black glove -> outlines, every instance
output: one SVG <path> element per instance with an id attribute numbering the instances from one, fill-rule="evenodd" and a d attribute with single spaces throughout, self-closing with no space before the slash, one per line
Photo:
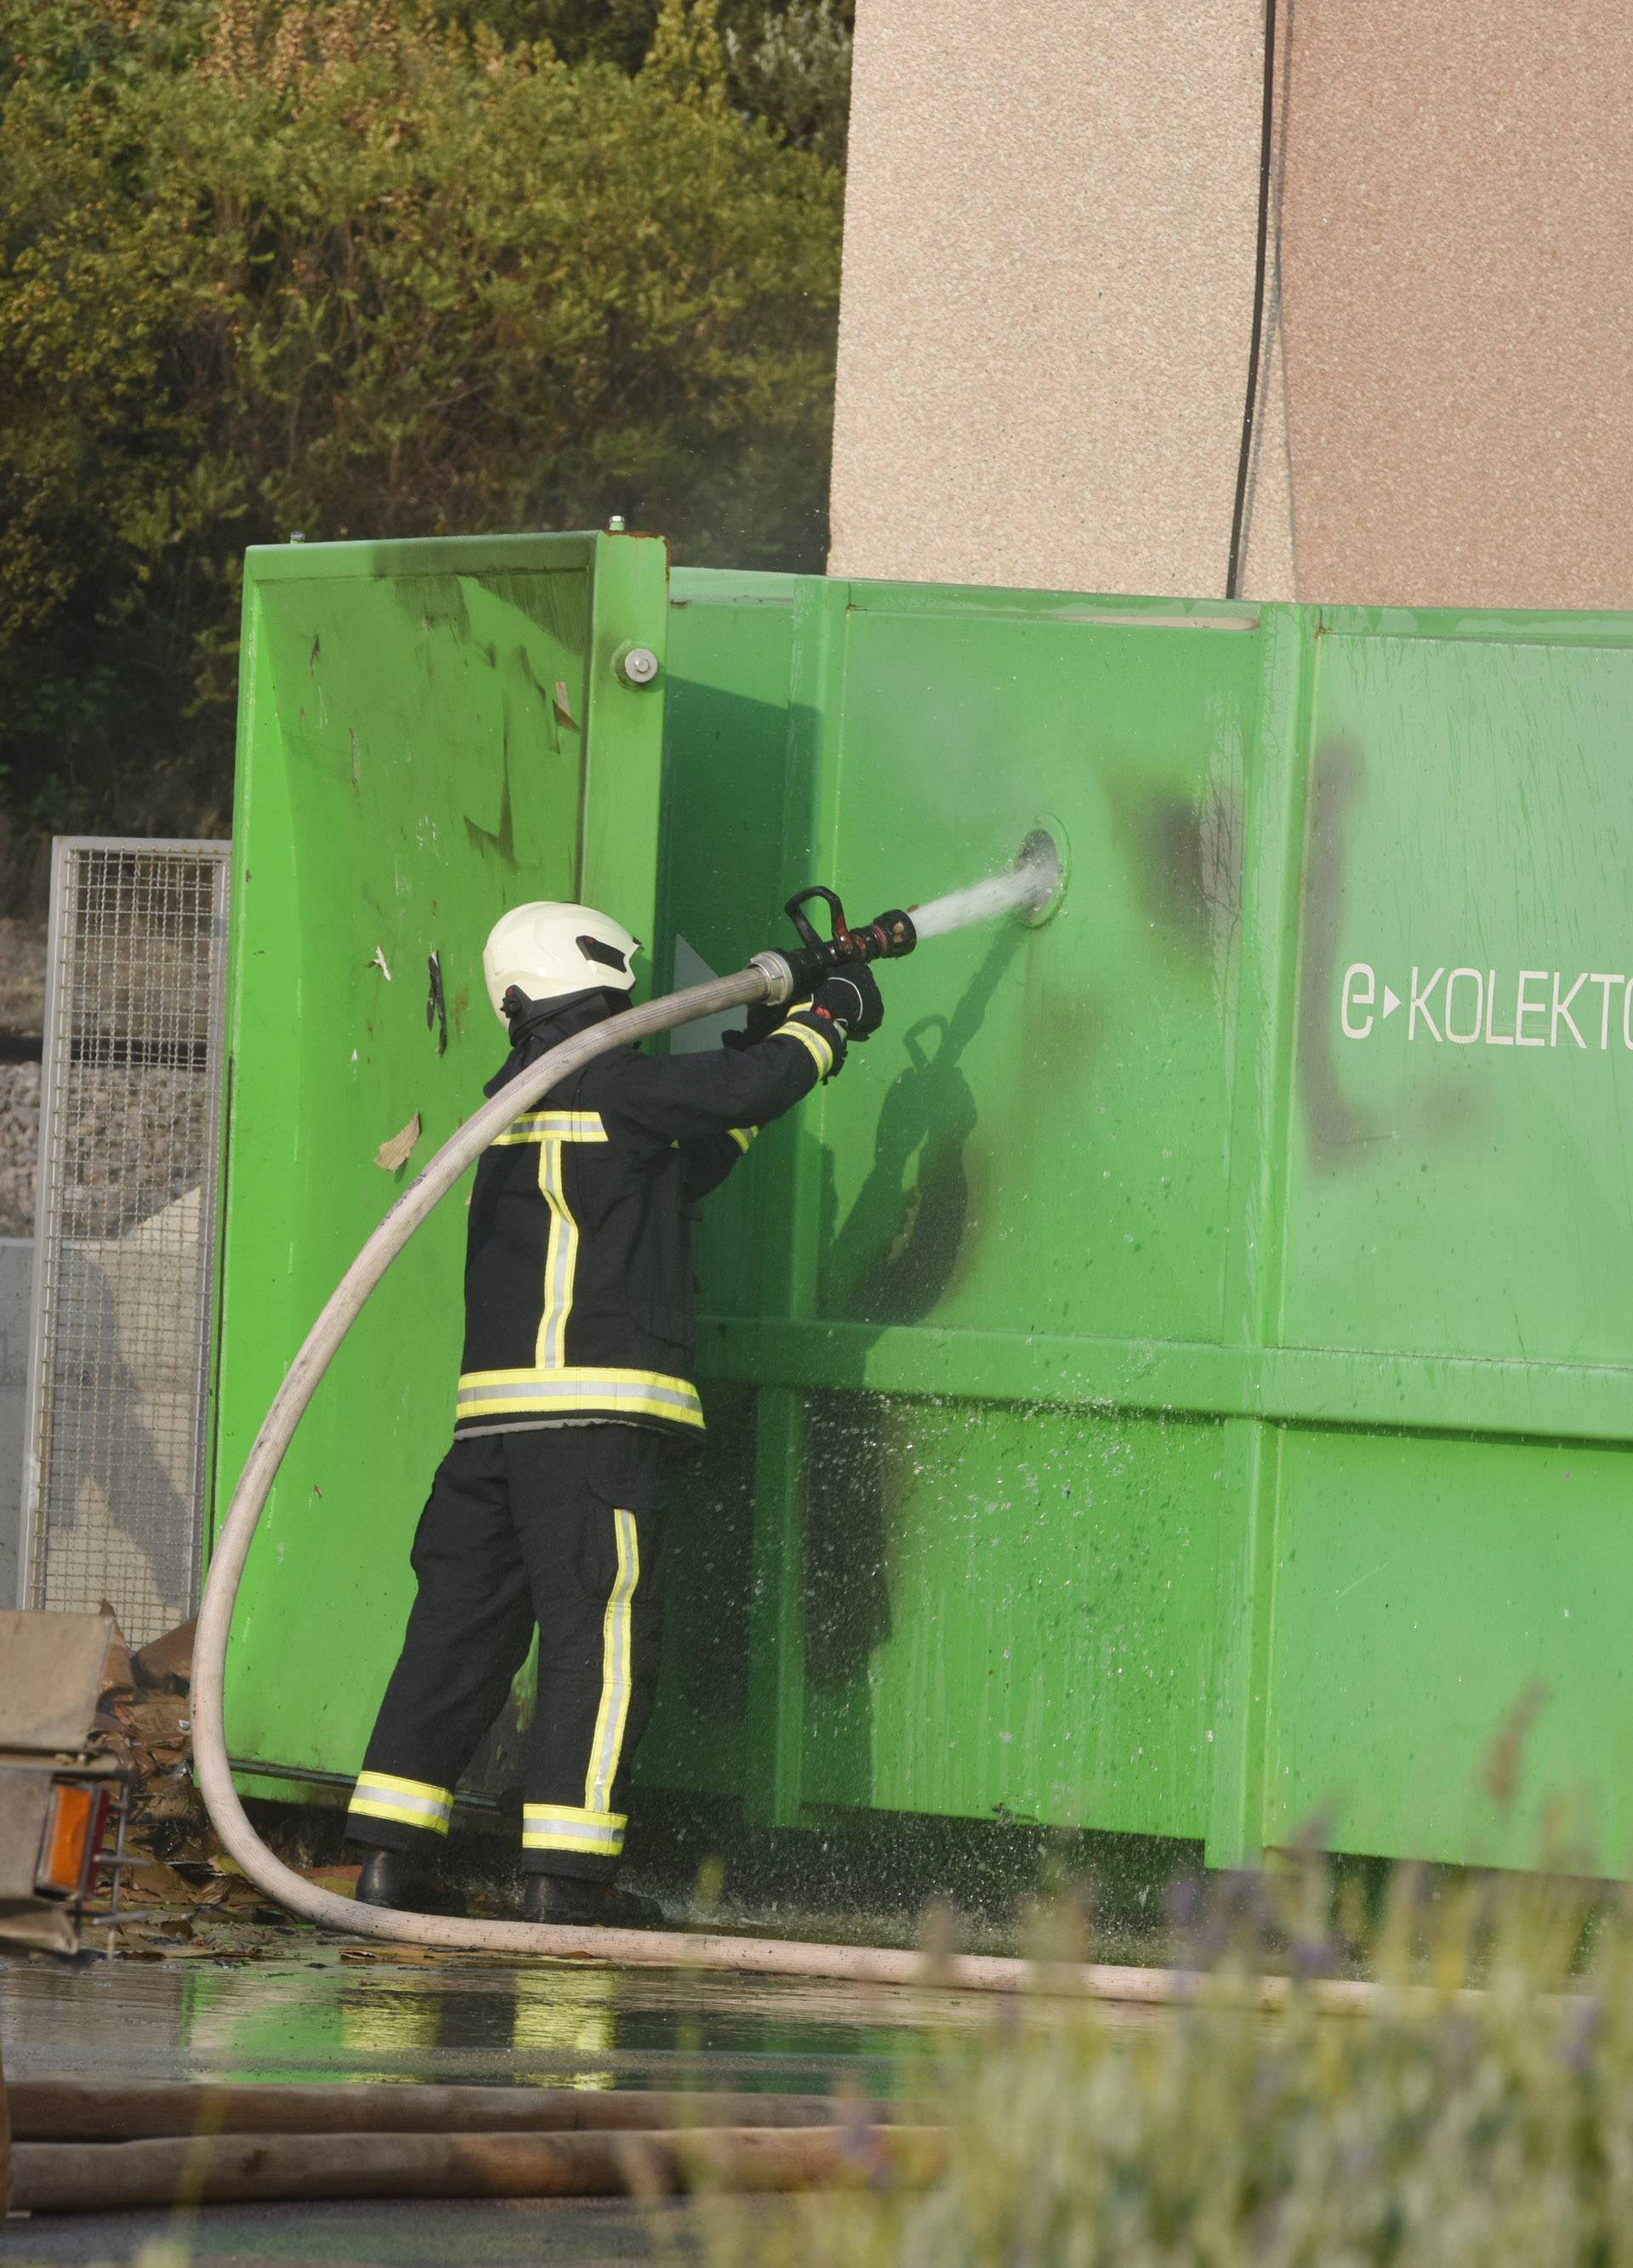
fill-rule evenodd
<path id="1" fill-rule="evenodd" d="M 841 1025 L 851 1042 L 864 1041 L 879 1028 L 883 1020 L 883 1004 L 872 972 L 865 963 L 858 961 L 824 977 L 816 989 L 812 1004 Z"/>

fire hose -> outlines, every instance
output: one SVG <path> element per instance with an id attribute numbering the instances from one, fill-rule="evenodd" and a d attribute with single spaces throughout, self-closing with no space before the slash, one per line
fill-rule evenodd
<path id="1" fill-rule="evenodd" d="M 196 1635 L 192 1691 L 194 1760 L 202 1796 L 225 1851 L 262 1891 L 293 1915 L 336 1931 L 421 1947 L 754 1974 L 1002 1991 L 1043 1983 L 1100 1997 L 1142 2001 L 1178 1999 L 1193 1988 L 1177 1973 L 1071 1963 L 1041 1971 L 1018 1958 L 951 1955 L 930 1964 L 920 1952 L 801 1943 L 715 1933 L 558 1926 L 429 1915 L 358 1904 L 309 1881 L 272 1853 L 251 1825 L 232 1778 L 224 1725 L 224 1674 L 235 1599 L 257 1526 L 294 1430 L 351 1326 L 389 1265 L 439 1202 L 494 1139 L 553 1087 L 602 1054 L 706 1017 L 752 1005 L 780 1005 L 843 961 L 900 957 L 917 942 L 910 917 L 893 911 L 863 930 L 850 930 L 831 892 L 803 892 L 788 907 L 803 942 L 795 953 L 761 953 L 743 969 L 616 1014 L 558 1045 L 506 1085 L 449 1138 L 381 1220 L 344 1275 L 293 1359 L 250 1451 L 212 1550 Z M 824 898 L 834 914 L 833 936 L 823 939 L 800 911 L 812 895 Z"/>

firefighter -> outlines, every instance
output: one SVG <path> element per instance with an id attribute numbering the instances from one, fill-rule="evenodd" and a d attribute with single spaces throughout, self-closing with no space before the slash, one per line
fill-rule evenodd
<path id="1" fill-rule="evenodd" d="M 720 1049 L 651 1059 L 630 1045 L 590 1062 L 499 1134 L 479 1160 L 470 1204 L 465 1277 L 465 1334 L 452 1446 L 437 1470 L 411 1550 L 418 1590 L 349 1808 L 347 1838 L 369 1847 L 357 1889 L 361 1903 L 408 1909 L 450 1902 L 433 1869 L 462 1771 L 501 1709 L 538 1630 L 538 1697 L 525 1742 L 521 1856 L 524 1918 L 545 1923 L 662 1926 L 657 1904 L 617 1888 L 632 1759 L 652 1707 L 664 1550 L 663 1478 L 668 1462 L 700 1446 L 704 1419 L 696 1384 L 690 1211 L 740 1161 L 758 1130 L 841 1070 L 848 1044 L 876 1031 L 883 1013 L 872 974 L 861 966 L 827 978 L 787 1013 L 757 1009 Z M 637 942 L 616 920 L 580 905 L 543 902 L 515 908 L 495 925 L 483 956 L 489 995 L 512 1042 L 491 1095 L 556 1045 L 628 1005 Z"/>

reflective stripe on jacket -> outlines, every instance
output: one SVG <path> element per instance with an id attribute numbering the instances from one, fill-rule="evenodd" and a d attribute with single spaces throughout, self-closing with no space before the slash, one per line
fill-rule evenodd
<path id="1" fill-rule="evenodd" d="M 455 1432 L 606 1420 L 639 1423 L 695 1440 L 705 1422 L 692 1373 L 696 1344 L 689 1210 L 736 1165 L 758 1127 L 791 1108 L 834 1067 L 834 1048 L 803 1017 L 750 1049 L 650 1058 L 631 1047 L 595 1060 L 517 1120 L 481 1157 L 471 1198 L 465 1278 L 466 1329 L 455 1416 Z M 520 1021 L 517 1046 L 488 1092 L 496 1092 L 548 1049 L 605 1016 L 600 994 Z"/>

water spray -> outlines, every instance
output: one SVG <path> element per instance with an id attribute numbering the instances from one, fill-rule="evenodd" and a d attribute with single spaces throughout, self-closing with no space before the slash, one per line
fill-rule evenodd
<path id="1" fill-rule="evenodd" d="M 1043 819 L 1029 832 L 1010 869 L 911 909 L 892 909 L 860 928 L 849 927 L 839 895 L 824 885 L 810 886 L 790 899 L 784 909 L 801 938 L 801 947 L 790 954 L 764 954 L 756 957 L 756 967 L 778 961 L 787 972 L 791 997 L 809 990 L 824 976 L 846 964 L 906 957 L 923 941 L 1014 913 L 1034 927 L 1050 917 L 1063 893 L 1068 873 L 1063 833 L 1056 821 Z M 824 938 L 804 909 L 815 901 L 828 906 L 831 934 Z"/>
<path id="2" fill-rule="evenodd" d="M 556 1085 L 598 1057 L 641 1039 L 737 1008 L 786 1005 L 845 963 L 904 957 L 925 939 L 1013 913 L 1032 924 L 1050 917 L 1068 876 L 1064 836 L 1053 821 L 1036 826 L 1009 872 L 909 911 L 896 909 L 854 930 L 837 895 L 821 885 L 800 892 L 787 905 L 801 940 L 794 951 L 763 951 L 743 970 L 617 1013 L 559 1043 L 486 1101 L 438 1152 L 366 1241 L 297 1352 L 250 1451 L 212 1550 L 196 1629 L 192 1692 L 194 1753 L 200 1792 L 224 1849 L 257 1887 L 289 1911 L 327 1928 L 404 1944 L 661 1967 L 680 1965 L 738 1973 L 819 1976 L 897 1984 L 915 1982 L 924 1965 L 917 1954 L 718 1935 L 479 1920 L 362 1906 L 307 1881 L 270 1851 L 251 1826 L 233 1782 L 224 1727 L 225 1668 L 234 1602 L 256 1528 L 295 1428 L 367 1297 L 421 1223 L 484 1150 Z M 938 1980 L 950 1986 L 1015 1991 L 1033 1977 L 1024 1961 L 964 1956 L 938 1964 Z M 1143 1999 L 1150 1988 L 1117 1991 L 1115 1970 L 1065 1968 L 1052 1973 L 1064 1989 Z M 824 939 L 804 909 L 815 900 L 828 906 L 832 928 Z"/>
<path id="3" fill-rule="evenodd" d="M 1063 894 L 1068 873 L 1063 832 L 1053 820 L 1040 820 L 1026 837 L 1011 869 L 915 909 L 911 917 L 920 942 L 1015 912 L 1031 927 L 1050 917 Z"/>

